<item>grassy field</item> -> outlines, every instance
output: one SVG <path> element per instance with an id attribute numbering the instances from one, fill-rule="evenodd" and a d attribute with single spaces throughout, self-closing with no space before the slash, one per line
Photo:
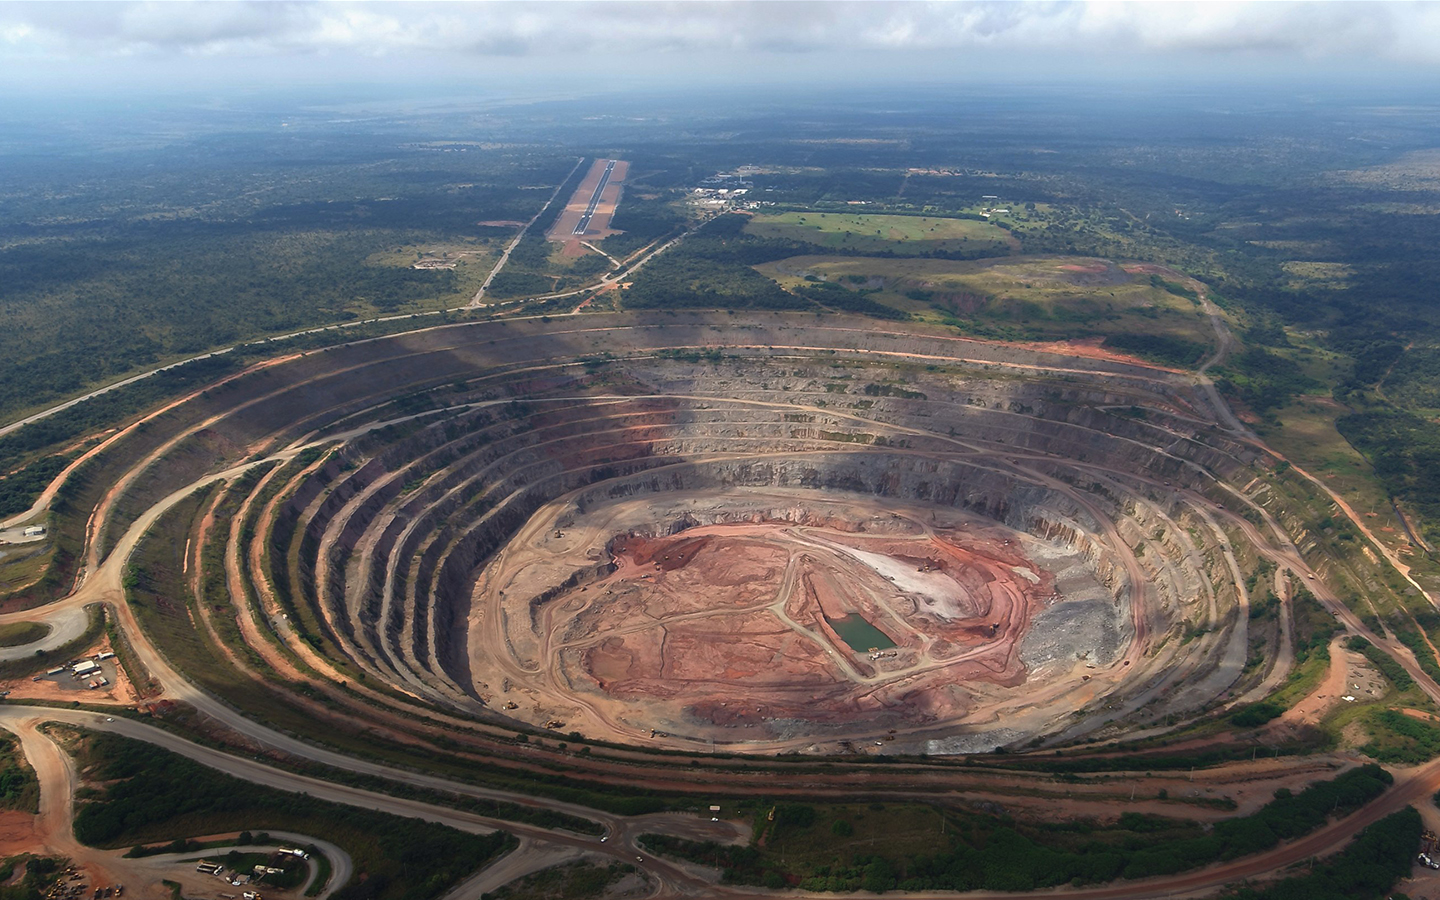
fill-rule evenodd
<path id="1" fill-rule="evenodd" d="M 1350 279 L 1354 273 L 1353 268 L 1347 264 L 1306 261 L 1296 261 L 1283 262 L 1281 268 L 1290 279 L 1288 286 L 1295 290 L 1305 290 L 1318 288 L 1341 289 L 1348 287 Z"/>
<path id="2" fill-rule="evenodd" d="M 1396 405 L 1422 416 L 1433 419 L 1440 414 L 1440 367 L 1440 347 L 1416 345 L 1408 348 L 1398 360 L 1380 386 L 1384 397 Z"/>
<path id="3" fill-rule="evenodd" d="M 437 259 L 454 264 L 455 282 L 452 289 L 439 296 L 442 305 L 453 306 L 468 302 L 489 273 L 508 238 L 474 238 L 401 246 L 373 254 L 365 261 L 372 265 L 408 269 L 421 259 Z M 427 308 L 433 307 L 436 303 L 427 301 L 418 304 Z"/>
<path id="4" fill-rule="evenodd" d="M 50 633 L 50 627 L 41 623 L 25 622 L 19 622 L 10 624 L 0 625 L 0 647 L 11 647 L 24 645 L 40 640 Z"/>
<path id="5" fill-rule="evenodd" d="M 1258 433 L 1269 444 L 1345 499 L 1362 518 L 1372 533 L 1392 550 L 1409 553 L 1410 549 L 1399 521 L 1390 505 L 1388 497 L 1369 463 L 1335 430 L 1335 419 L 1348 411 L 1328 397 L 1302 396 L 1294 403 L 1278 412 L 1280 427 L 1263 423 L 1257 426 Z"/>
<path id="6" fill-rule="evenodd" d="M 505 267 L 492 283 L 485 297 L 497 300 L 539 295 L 574 289 L 589 284 L 611 269 L 611 264 L 604 256 L 589 250 L 578 256 L 565 256 L 563 243 L 547 240 L 537 235 L 532 229 L 515 249 Z"/>
<path id="7" fill-rule="evenodd" d="M 755 216 L 745 231 L 758 237 L 799 240 L 842 251 L 867 252 L 889 250 L 901 255 L 920 255 L 936 251 L 983 251 L 1004 254 L 1018 249 L 1018 243 L 1006 230 L 985 222 L 973 220 L 924 216 L 824 213 L 810 211 L 781 213 Z"/>
<path id="8" fill-rule="evenodd" d="M 933 807 L 908 804 L 876 804 L 818 807 L 814 825 L 774 826 L 767 835 L 767 853 L 780 855 L 794 871 L 809 874 L 820 868 L 848 859 L 903 847 L 908 855 L 927 855 L 939 853 L 950 848 L 953 842 L 942 828 L 942 814 Z M 764 826 L 765 822 L 757 822 L 757 828 Z"/>
<path id="9" fill-rule="evenodd" d="M 653 852 L 723 869 L 724 881 L 814 891 L 956 890 L 1031 891 L 1066 884 L 1078 885 L 1175 873 L 1260 851 L 1320 828 L 1333 814 L 1345 815 L 1382 794 L 1393 781 L 1391 774 L 1372 764 L 1308 786 L 1298 792 L 1284 791 L 1254 813 L 1204 825 L 1190 820 L 1125 812 L 1113 823 L 1084 819 L 1065 821 L 1018 819 L 1002 811 L 938 810 L 914 804 L 849 804 L 832 807 L 785 803 L 757 810 L 755 842 L 745 847 L 700 844 L 647 834 L 640 841 Z"/>
<path id="10" fill-rule="evenodd" d="M 45 573 L 53 556 L 54 542 L 46 540 L 40 543 L 14 546 L 0 552 L 0 600 L 4 600 L 11 593 L 20 591 L 36 583 Z"/>
<path id="11" fill-rule="evenodd" d="M 31 813 L 38 813 L 39 793 L 38 780 L 23 754 L 18 738 L 6 732 L 0 734 L 0 809 L 21 811 Z"/>
<path id="12" fill-rule="evenodd" d="M 966 261 L 800 256 L 758 266 L 757 270 L 790 289 L 818 279 L 868 293 L 869 298 L 932 321 L 948 322 L 978 335 L 1017 340 L 1048 340 L 1098 338 L 1120 334 L 1165 336 L 1201 352 L 1213 345 L 1213 331 L 1193 300 L 1171 292 L 1160 279 L 1128 271 L 1110 261 L 1084 257 L 1015 257 L 998 260 Z"/>

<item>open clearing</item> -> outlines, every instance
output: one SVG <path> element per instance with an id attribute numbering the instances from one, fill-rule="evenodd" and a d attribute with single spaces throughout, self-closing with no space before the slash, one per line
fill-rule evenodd
<path id="1" fill-rule="evenodd" d="M 625 160 L 596 159 L 548 233 L 548 239 L 578 245 L 581 240 L 597 240 L 619 232 L 610 228 L 611 219 L 619 203 L 629 165 Z"/>
<path id="2" fill-rule="evenodd" d="M 1004 229 L 989 223 L 965 219 L 918 216 L 799 212 L 756 215 L 745 230 L 760 237 L 800 240 L 843 251 L 867 252 L 877 250 L 890 250 L 903 255 L 918 255 L 938 251 L 961 251 L 1003 254 L 1018 250 L 1018 242 Z"/>
<path id="3" fill-rule="evenodd" d="M 1057 340 L 1120 334 L 1162 335 L 1203 348 L 1213 347 L 1213 332 L 1196 303 L 1167 289 L 1165 278 L 1108 260 L 1088 257 L 1039 256 L 970 261 L 852 257 L 799 256 L 755 267 L 787 288 L 803 285 L 807 279 L 820 279 L 867 292 L 872 299 L 931 319 L 980 321 L 1008 329 L 1003 338 Z"/>

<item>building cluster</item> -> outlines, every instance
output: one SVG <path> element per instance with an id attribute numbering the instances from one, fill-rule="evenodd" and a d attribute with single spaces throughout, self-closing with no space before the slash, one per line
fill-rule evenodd
<path id="1" fill-rule="evenodd" d="M 64 666 L 58 666 L 47 671 L 44 676 L 36 676 L 34 680 L 39 681 L 43 677 L 51 677 L 64 674 L 68 668 L 72 678 L 85 683 L 87 688 L 92 690 L 107 686 L 110 684 L 100 664 L 104 661 L 115 658 L 115 653 L 107 651 L 98 654 L 91 658 L 76 661 Z"/>
<path id="2" fill-rule="evenodd" d="M 731 207 L 754 208 L 755 204 L 744 199 L 753 190 L 753 183 L 736 173 L 720 173 L 702 180 L 698 185 L 690 190 L 690 199 L 700 205 L 714 208 Z"/>
<path id="3" fill-rule="evenodd" d="M 985 218 L 989 218 L 993 215 L 1006 214 L 1010 212 L 1009 208 L 992 205 L 988 205 L 981 211 L 980 215 Z M 999 199 L 997 195 L 984 195 L 981 200 L 988 201 L 994 201 Z"/>

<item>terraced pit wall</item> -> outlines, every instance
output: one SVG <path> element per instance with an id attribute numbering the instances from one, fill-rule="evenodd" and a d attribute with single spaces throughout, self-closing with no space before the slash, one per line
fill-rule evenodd
<path id="1" fill-rule="evenodd" d="M 361 671 L 428 704 L 504 723 L 520 713 L 496 707 L 500 688 L 475 683 L 474 655 L 514 651 L 477 645 L 484 579 L 506 570 L 504 556 L 538 544 L 537 517 L 575 529 L 595 510 L 652 497 L 790 492 L 799 508 L 824 503 L 886 503 L 919 521 L 951 509 L 1007 529 L 1038 554 L 1076 554 L 1119 613 L 1116 659 L 1107 667 L 1051 673 L 1048 684 L 1084 686 L 1015 736 L 994 727 L 993 711 L 1018 700 L 975 687 L 960 718 L 913 722 L 914 747 L 1066 736 L 1143 723 L 1147 698 L 1166 697 L 1165 713 L 1198 710 L 1264 675 L 1243 669 L 1247 603 L 1228 566 L 1229 540 L 1204 502 L 1274 464 L 1267 455 L 1215 425 L 1215 413 L 1186 377 L 1141 366 L 961 339 L 933 330 L 835 318 L 775 315 L 738 325 L 729 315 L 614 315 L 448 326 L 304 354 L 233 381 L 178 406 L 97 465 L 91 477 L 115 487 L 100 503 L 96 565 L 166 499 L 229 467 L 317 448 L 336 451 L 323 464 L 271 489 L 276 516 L 260 540 L 270 561 L 268 585 L 320 626 L 338 670 Z M 523 602 L 543 608 L 610 572 L 599 534 L 589 546 L 560 550 Z M 646 533 L 663 534 L 679 520 L 653 522 Z"/>

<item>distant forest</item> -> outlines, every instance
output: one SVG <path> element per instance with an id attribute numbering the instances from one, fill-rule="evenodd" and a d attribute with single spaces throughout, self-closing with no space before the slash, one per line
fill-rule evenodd
<path id="1" fill-rule="evenodd" d="M 1407 154 L 1440 144 L 1435 124 L 1419 112 L 1331 102 L 1290 116 L 1262 97 L 1235 95 L 1222 109 L 1188 100 L 1042 96 L 1015 86 L 970 99 L 918 91 L 900 111 L 874 97 L 738 97 L 557 100 L 477 110 L 380 112 L 364 120 L 298 111 L 277 131 L 273 112 L 154 111 L 69 129 L 16 119 L 0 148 L 0 417 L 13 417 L 139 369 L 247 338 L 380 314 L 461 305 L 470 285 L 454 271 L 409 268 L 420 248 L 453 240 L 496 249 L 514 228 L 480 223 L 527 221 L 583 155 L 628 158 L 632 171 L 606 252 L 623 257 L 688 227 L 682 196 L 702 178 L 748 165 L 749 199 L 772 208 L 973 216 L 987 204 L 1030 211 L 1029 222 L 1007 223 L 1027 253 L 1087 255 L 1161 263 L 1201 279 L 1234 319 L 1244 348 L 1212 372 L 1243 413 L 1275 428 L 1298 394 L 1327 394 L 1343 407 L 1336 428 L 1372 465 L 1386 489 L 1419 512 L 1432 536 L 1440 540 L 1440 361 L 1440 186 L 1407 166 Z M 741 216 L 721 216 L 637 273 L 622 301 L 629 308 L 800 309 L 904 317 L 856 284 L 812 284 L 786 290 L 751 267 L 824 248 L 745 234 Z M 494 286 L 495 296 L 517 298 L 594 279 L 609 263 L 594 255 L 557 270 L 543 240 L 530 238 Z M 1173 336 L 1131 334 L 1110 340 L 1113 348 L 1175 365 L 1192 365 L 1204 348 Z M 1300 333 L 1337 362 L 1322 373 L 1290 338 Z M 24 462 L 59 450 L 32 434 Z"/>

